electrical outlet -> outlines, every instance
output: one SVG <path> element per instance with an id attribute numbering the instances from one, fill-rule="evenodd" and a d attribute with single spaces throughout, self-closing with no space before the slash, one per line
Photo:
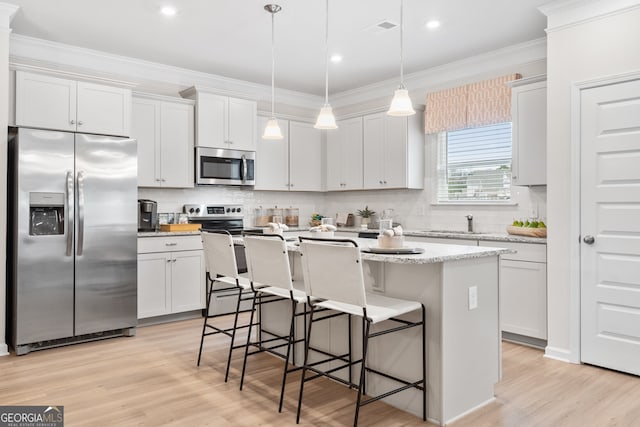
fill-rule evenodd
<path id="1" fill-rule="evenodd" d="M 473 310 L 477 308 L 478 306 L 478 297 L 477 286 L 472 286 L 468 288 L 468 308 L 469 310 Z"/>

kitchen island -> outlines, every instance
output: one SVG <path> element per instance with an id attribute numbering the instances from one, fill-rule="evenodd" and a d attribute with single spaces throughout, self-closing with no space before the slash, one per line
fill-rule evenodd
<path id="1" fill-rule="evenodd" d="M 424 253 L 408 255 L 384 255 L 362 252 L 366 288 L 370 291 L 393 297 L 419 301 L 425 305 L 427 312 L 427 349 L 428 417 L 430 421 L 444 425 L 494 400 L 493 386 L 501 376 L 501 348 L 498 307 L 498 259 L 500 254 L 509 253 L 508 249 L 439 244 L 406 241 L 404 245 L 424 249 Z M 370 342 L 368 360 L 371 367 L 409 379 L 414 378 L 421 368 L 420 330 L 408 330 L 399 333 L 374 339 Z M 348 327 L 344 318 L 336 318 L 314 327 L 312 340 L 314 345 L 334 353 L 346 352 Z M 285 301 L 282 306 L 268 304 L 262 309 L 263 328 L 284 333 L 288 330 L 288 310 Z M 421 399 L 417 390 L 408 390 L 384 399 L 388 404 L 421 416 Z M 289 245 L 295 286 L 304 286 L 298 246 L 292 241 Z M 392 384 L 383 378 L 369 373 L 367 380 L 367 392 L 373 395 L 384 393 Z M 360 321 L 353 319 L 353 348 L 357 359 L 360 350 Z M 376 241 L 369 239 L 354 239 L 361 248 L 376 245 Z M 302 346 L 298 345 L 295 362 L 300 365 L 303 359 Z M 297 326 L 297 336 L 301 337 L 303 326 L 301 321 Z M 353 371 L 355 379 L 359 371 L 356 366 Z"/>

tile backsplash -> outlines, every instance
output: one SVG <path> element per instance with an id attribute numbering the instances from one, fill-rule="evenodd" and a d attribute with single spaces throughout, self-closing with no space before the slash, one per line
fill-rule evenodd
<path id="1" fill-rule="evenodd" d="M 198 203 L 227 203 L 242 204 L 245 212 L 245 221 L 248 227 L 254 224 L 254 209 L 260 206 L 267 208 L 276 206 L 284 208 L 292 206 L 300 209 L 300 225 L 305 226 L 312 213 L 318 212 L 326 216 L 333 216 L 340 211 L 354 213 L 358 209 L 362 209 L 366 206 L 380 214 L 385 209 L 393 209 L 393 218 L 407 229 L 422 230 L 434 229 L 445 230 L 466 230 L 467 224 L 466 215 L 470 214 L 474 215 L 474 226 L 476 231 L 502 233 L 514 219 L 536 216 L 546 219 L 546 187 L 512 187 L 512 205 L 436 205 L 431 203 L 430 189 L 420 190 L 380 190 L 321 193 L 256 191 L 239 187 L 224 187 L 212 186 L 189 189 L 162 189 L 140 188 L 138 192 L 139 198 L 146 198 L 158 201 L 158 212 L 181 212 L 183 204 Z"/>

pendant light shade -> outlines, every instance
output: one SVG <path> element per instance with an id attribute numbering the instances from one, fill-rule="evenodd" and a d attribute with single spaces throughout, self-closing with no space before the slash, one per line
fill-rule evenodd
<path id="1" fill-rule="evenodd" d="M 316 122 L 313 128 L 320 129 L 337 129 L 337 125 L 335 119 L 332 109 L 328 101 L 328 69 L 329 65 L 328 44 L 329 1 L 330 0 L 325 0 L 326 4 L 325 34 L 325 104 L 321 109 Z"/>
<path id="2" fill-rule="evenodd" d="M 415 110 L 413 109 L 411 100 L 408 94 L 408 91 L 404 85 L 403 76 L 403 0 L 401 0 L 400 15 L 400 84 L 397 90 L 395 90 L 394 96 L 391 102 L 389 110 L 387 111 L 387 115 L 392 116 L 409 116 L 415 114 Z"/>
<path id="3" fill-rule="evenodd" d="M 277 120 L 275 117 L 274 107 L 275 103 L 274 101 L 275 97 L 275 61 L 274 48 L 275 44 L 274 39 L 274 15 L 281 10 L 281 6 L 274 4 L 268 4 L 263 7 L 267 12 L 271 13 L 271 25 L 272 29 L 271 36 L 271 53 L 272 59 L 271 82 L 271 117 L 268 121 L 261 138 L 269 140 L 276 140 L 283 139 L 283 136 Z"/>

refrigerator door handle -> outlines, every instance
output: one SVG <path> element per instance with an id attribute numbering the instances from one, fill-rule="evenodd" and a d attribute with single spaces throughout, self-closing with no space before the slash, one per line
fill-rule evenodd
<path id="1" fill-rule="evenodd" d="M 78 194 L 78 229 L 77 252 L 77 256 L 81 256 L 83 253 L 84 227 L 84 175 L 85 171 L 79 171 L 77 176 Z"/>
<path id="2" fill-rule="evenodd" d="M 72 256 L 73 247 L 74 225 L 74 216 L 73 212 L 74 198 L 74 190 L 73 171 L 67 171 L 66 176 L 67 210 L 67 239 L 66 256 Z"/>

